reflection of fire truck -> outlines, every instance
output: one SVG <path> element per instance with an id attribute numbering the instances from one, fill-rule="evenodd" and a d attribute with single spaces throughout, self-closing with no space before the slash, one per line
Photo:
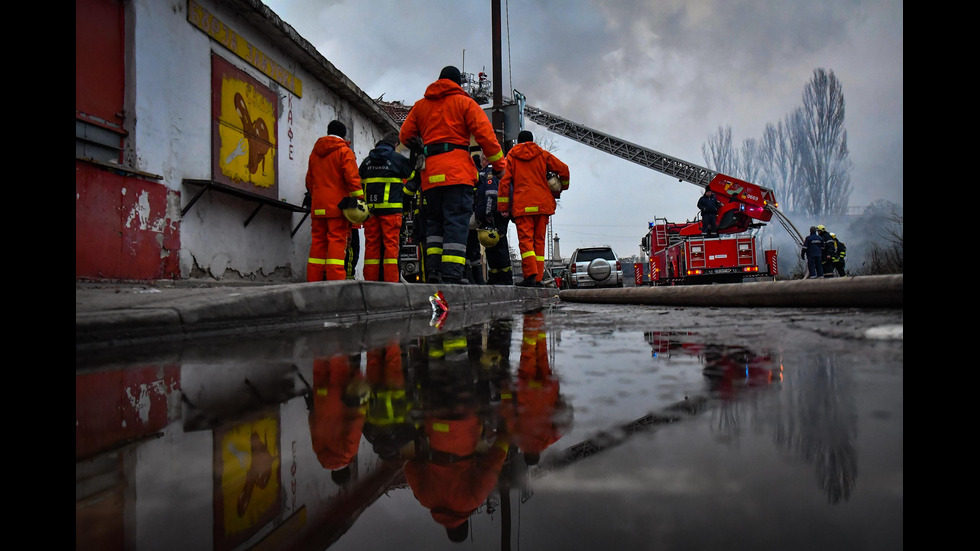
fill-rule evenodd
<path id="1" fill-rule="evenodd" d="M 614 137 L 524 104 L 524 96 L 515 90 L 514 94 L 526 117 L 555 133 L 703 188 L 710 187 L 722 205 L 718 218 L 718 237 L 708 238 L 702 235 L 701 222 L 671 223 L 664 219 L 654 219 L 640 245 L 650 259 L 650 285 L 663 285 L 724 282 L 741 282 L 744 278 L 773 277 L 777 274 L 776 251 L 770 250 L 760 252 L 756 238 L 751 231 L 762 227 L 775 216 L 798 244 L 802 246 L 803 236 L 779 210 L 772 190 L 716 172 Z M 642 283 L 641 275 L 637 275 L 638 283 Z"/>
<path id="2" fill-rule="evenodd" d="M 736 397 L 738 392 L 747 388 L 764 388 L 782 381 L 782 365 L 768 353 L 757 353 L 745 346 L 704 343 L 693 333 L 651 331 L 644 333 L 644 338 L 651 345 L 653 357 L 669 357 L 675 352 L 698 358 L 704 363 L 703 373 L 709 383 L 709 388 L 723 398 L 732 399 Z"/>

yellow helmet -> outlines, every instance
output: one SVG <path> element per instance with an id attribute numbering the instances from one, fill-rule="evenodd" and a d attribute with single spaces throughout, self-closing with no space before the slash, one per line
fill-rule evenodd
<path id="1" fill-rule="evenodd" d="M 370 217 L 370 212 L 365 202 L 361 199 L 348 198 L 346 198 L 338 205 L 345 217 L 349 222 L 356 225 L 360 225 Z"/>
<path id="2" fill-rule="evenodd" d="M 818 231 L 822 231 L 826 230 L 825 226 L 823 225 L 818 225 L 817 228 Z"/>
<path id="3" fill-rule="evenodd" d="M 478 240 L 485 248 L 492 248 L 499 242 L 500 236 L 498 231 L 493 228 L 482 228 L 478 230 Z"/>

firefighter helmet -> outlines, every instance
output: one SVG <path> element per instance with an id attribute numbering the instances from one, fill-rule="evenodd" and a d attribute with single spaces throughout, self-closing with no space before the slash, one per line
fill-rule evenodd
<path id="1" fill-rule="evenodd" d="M 482 228 L 478 230 L 478 238 L 480 243 L 486 248 L 492 248 L 499 242 L 500 236 L 498 231 L 493 228 Z"/>
<path id="2" fill-rule="evenodd" d="M 818 225 L 817 228 L 818 231 L 822 231 L 826 230 L 825 226 L 823 225 Z"/>
<path id="3" fill-rule="evenodd" d="M 547 182 L 549 187 L 553 193 L 557 193 L 561 191 L 561 183 L 559 179 L 558 174 L 553 172 L 550 172 L 547 174 L 548 178 Z"/>
<path id="4" fill-rule="evenodd" d="M 340 202 L 338 206 L 347 220 L 351 223 L 359 226 L 371 216 L 366 203 L 361 199 L 357 199 L 348 197 Z"/>

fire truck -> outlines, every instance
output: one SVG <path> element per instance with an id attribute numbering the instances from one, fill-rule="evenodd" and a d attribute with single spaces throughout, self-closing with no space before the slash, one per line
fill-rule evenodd
<path id="1" fill-rule="evenodd" d="M 761 250 L 756 235 L 757 231 L 775 217 L 801 248 L 804 237 L 779 210 L 773 190 L 702 167 L 617 138 L 527 105 L 524 96 L 515 90 L 514 95 L 523 116 L 555 133 L 705 189 L 709 187 L 722 204 L 718 216 L 716 238 L 704 235 L 701 220 L 674 224 L 656 216 L 641 241 L 641 247 L 649 258 L 649 285 L 673 285 L 741 282 L 747 279 L 773 277 L 778 274 L 776 250 Z M 637 284 L 643 284 L 642 273 L 637 273 Z"/>
<path id="2" fill-rule="evenodd" d="M 707 186 L 722 204 L 718 214 L 717 237 L 705 237 L 702 219 L 683 223 L 672 223 L 660 217 L 650 222 L 648 232 L 641 241 L 641 248 L 649 258 L 649 284 L 654 285 L 666 285 L 716 283 L 735 283 L 754 278 L 774 278 L 778 273 L 777 250 L 761 250 L 753 231 L 772 219 L 775 201 L 771 190 L 722 174 L 716 174 Z"/>

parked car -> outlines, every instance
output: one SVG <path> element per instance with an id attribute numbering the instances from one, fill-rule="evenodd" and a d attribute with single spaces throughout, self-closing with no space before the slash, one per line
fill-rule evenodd
<path id="1" fill-rule="evenodd" d="M 577 249 L 572 253 L 565 279 L 569 289 L 592 287 L 624 287 L 624 282 L 621 264 L 611 247 L 590 247 Z"/>

